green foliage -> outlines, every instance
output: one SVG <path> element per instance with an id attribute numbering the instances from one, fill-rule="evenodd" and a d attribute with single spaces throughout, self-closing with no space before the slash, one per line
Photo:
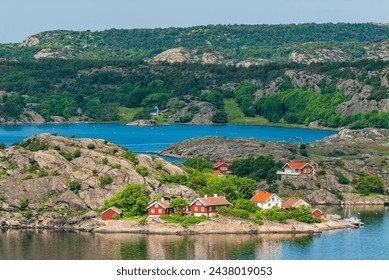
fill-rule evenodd
<path id="1" fill-rule="evenodd" d="M 112 219 L 115 220 L 119 220 L 119 215 L 115 213 L 115 214 L 112 215 Z"/>
<path id="2" fill-rule="evenodd" d="M 77 181 L 71 181 L 68 186 L 71 191 L 78 192 L 81 188 L 81 183 Z"/>
<path id="3" fill-rule="evenodd" d="M 218 209 L 218 213 L 223 216 L 237 217 L 238 218 L 247 219 L 250 217 L 250 213 L 246 210 L 242 209 L 230 209 L 229 207 L 223 206 Z"/>
<path id="4" fill-rule="evenodd" d="M 163 168 L 163 164 L 161 163 L 156 163 L 155 168 L 157 170 L 162 170 Z"/>
<path id="5" fill-rule="evenodd" d="M 185 175 L 175 174 L 170 175 L 164 174 L 162 174 L 161 177 L 161 182 L 167 184 L 175 184 L 186 185 L 187 181 L 187 177 Z"/>
<path id="6" fill-rule="evenodd" d="M 212 120 L 212 122 L 221 124 L 222 123 L 228 123 L 228 119 L 227 114 L 223 111 L 218 111 L 213 115 Z"/>
<path id="7" fill-rule="evenodd" d="M 276 171 L 280 169 L 284 164 L 280 162 L 276 163 L 272 157 L 268 156 L 264 157 L 265 156 L 261 156 L 255 159 L 251 157 L 244 159 L 240 159 L 234 160 L 231 167 L 234 173 L 235 174 L 240 177 L 247 177 L 251 178 L 255 180 L 261 180 L 266 179 L 270 183 L 276 179 Z"/>
<path id="8" fill-rule="evenodd" d="M 100 186 L 101 188 L 105 188 L 105 187 L 113 182 L 113 181 L 112 177 L 108 174 L 103 174 L 100 178 Z"/>
<path id="9" fill-rule="evenodd" d="M 92 143 L 88 143 L 87 146 L 88 149 L 95 149 L 95 145 Z"/>
<path id="10" fill-rule="evenodd" d="M 35 173 L 38 169 L 39 168 L 37 164 L 35 163 L 34 163 L 30 165 L 25 167 L 24 170 L 29 173 Z"/>
<path id="11" fill-rule="evenodd" d="M 343 184 L 349 184 L 350 182 L 350 180 L 346 178 L 343 174 L 336 174 L 336 175 L 338 178 L 338 183 Z"/>
<path id="12" fill-rule="evenodd" d="M 109 199 L 104 202 L 103 207 L 103 211 L 110 207 L 114 206 L 120 209 L 123 213 L 123 217 L 128 217 L 141 216 L 147 213 L 147 207 L 148 201 L 147 197 L 148 193 L 147 189 L 144 185 L 130 184 L 129 186 L 119 191 L 116 195 Z"/>
<path id="13" fill-rule="evenodd" d="M 22 178 L 23 182 L 24 181 L 32 179 L 34 177 L 32 175 L 28 175 Z"/>
<path id="14" fill-rule="evenodd" d="M 18 169 L 18 167 L 15 163 L 11 162 L 10 162 L 7 168 L 7 170 L 14 170 Z"/>
<path id="15" fill-rule="evenodd" d="M 94 176 L 98 176 L 98 170 L 97 169 L 93 169 L 92 172 L 93 177 Z"/>
<path id="16" fill-rule="evenodd" d="M 20 200 L 20 208 L 22 209 L 26 209 L 28 207 L 29 203 L 29 199 L 25 197 L 22 197 Z"/>
<path id="17" fill-rule="evenodd" d="M 359 194 L 364 195 L 368 195 L 371 193 L 376 193 L 383 194 L 384 192 L 384 182 L 381 178 L 376 176 L 371 175 L 369 176 L 362 176 L 358 181 L 357 190 Z"/>
<path id="18" fill-rule="evenodd" d="M 42 169 L 38 172 L 38 176 L 41 177 L 43 177 L 48 176 L 48 172 L 44 169 Z"/>
<path id="19" fill-rule="evenodd" d="M 6 145 L 2 142 L 0 142 L 0 150 L 2 150 L 6 148 Z"/>
<path id="20" fill-rule="evenodd" d="M 204 215 L 200 216 L 196 216 L 192 215 L 188 216 L 185 216 L 180 213 L 172 213 L 174 214 L 161 216 L 159 217 L 169 223 L 177 223 L 184 227 L 188 227 L 191 224 L 197 224 L 206 221 L 207 219 Z"/>
<path id="21" fill-rule="evenodd" d="M 33 216 L 31 211 L 29 210 L 28 210 L 24 212 L 23 216 L 27 219 L 31 219 L 32 217 Z"/>
<path id="22" fill-rule="evenodd" d="M 20 143 L 20 147 L 21 146 L 31 151 L 48 150 L 49 146 L 50 147 L 48 143 L 44 141 L 41 142 L 38 138 L 34 137 L 32 137 Z"/>
<path id="23" fill-rule="evenodd" d="M 108 159 L 107 158 L 103 158 L 102 160 L 102 164 L 107 165 L 108 163 Z"/>
<path id="24" fill-rule="evenodd" d="M 144 216 L 139 219 L 139 224 L 141 225 L 145 225 L 146 224 L 147 216 Z"/>
<path id="25" fill-rule="evenodd" d="M 188 205 L 188 202 L 183 198 L 172 198 L 170 201 L 170 206 L 175 209 L 184 209 L 182 208 L 186 209 Z"/>
<path id="26" fill-rule="evenodd" d="M 78 149 L 76 149 L 73 153 L 73 157 L 76 158 L 81 156 L 81 151 Z"/>
<path id="27" fill-rule="evenodd" d="M 310 92 L 298 89 L 293 89 L 267 96 L 262 97 L 256 104 L 256 113 L 263 116 L 272 122 L 279 122 L 283 120 L 288 123 L 295 123 L 308 125 L 310 122 L 318 120 L 322 125 L 337 127 L 339 124 L 331 119 L 331 124 L 329 121 L 331 117 L 336 116 L 335 111 L 338 105 L 347 99 L 340 93 L 336 93 L 322 94 L 314 92 Z M 326 107 L 322 105 L 326 103 Z"/>
<path id="28" fill-rule="evenodd" d="M 206 171 L 214 169 L 212 163 L 202 158 L 196 157 L 193 158 L 189 159 L 184 162 L 184 166 L 189 167 L 190 167 L 199 171 Z"/>
<path id="29" fill-rule="evenodd" d="M 110 166 L 114 169 L 121 169 L 121 164 L 116 163 L 118 164 L 113 164 Z"/>
<path id="30" fill-rule="evenodd" d="M 162 195 L 158 194 L 154 194 L 152 197 L 152 201 L 157 201 L 161 199 L 162 199 Z"/>
<path id="31" fill-rule="evenodd" d="M 277 184 L 273 184 L 269 186 L 266 190 L 266 191 L 272 193 L 276 193 L 276 195 L 279 191 L 278 185 Z"/>
<path id="32" fill-rule="evenodd" d="M 147 167 L 143 166 L 137 166 L 136 168 L 136 172 L 143 176 L 144 177 L 148 175 L 149 174 L 148 171 Z"/>
<path id="33" fill-rule="evenodd" d="M 66 159 L 69 161 L 71 161 L 73 159 L 73 155 L 71 153 L 67 152 L 60 152 L 60 156 L 61 155 Z"/>
<path id="34" fill-rule="evenodd" d="M 140 162 L 139 161 L 134 153 L 130 151 L 126 151 L 123 155 L 122 153 L 122 157 L 126 159 L 128 159 L 135 165 L 136 165 Z"/>
<path id="35" fill-rule="evenodd" d="M 239 198 L 234 202 L 235 208 L 236 209 L 240 209 L 245 210 L 251 213 L 256 213 L 254 212 L 258 211 L 258 207 L 255 204 L 255 203 L 247 199 Z"/>

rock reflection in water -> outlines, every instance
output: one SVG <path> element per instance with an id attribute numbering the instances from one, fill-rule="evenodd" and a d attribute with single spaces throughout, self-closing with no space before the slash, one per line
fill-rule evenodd
<path id="1" fill-rule="evenodd" d="M 204 235 L 182 236 L 160 235 L 120 234 L 103 234 L 81 233 L 46 231 L 24 231 L 8 230 L 0 232 L 0 259 L 39 259 L 70 260 L 74 259 L 84 260 L 103 259 L 107 260 L 114 259 L 141 260 L 151 259 L 156 260 L 200 260 L 215 259 L 219 260 L 228 259 L 281 259 L 282 240 L 289 239 L 296 239 L 296 236 L 288 235 L 216 235 Z"/>

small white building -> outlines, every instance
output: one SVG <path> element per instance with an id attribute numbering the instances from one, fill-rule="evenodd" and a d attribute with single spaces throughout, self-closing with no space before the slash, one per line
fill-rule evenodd
<path id="1" fill-rule="evenodd" d="M 275 206 L 279 208 L 282 208 L 282 202 L 283 200 L 275 194 L 264 191 L 260 191 L 250 200 L 253 201 L 259 208 L 264 209 L 269 209 Z"/>

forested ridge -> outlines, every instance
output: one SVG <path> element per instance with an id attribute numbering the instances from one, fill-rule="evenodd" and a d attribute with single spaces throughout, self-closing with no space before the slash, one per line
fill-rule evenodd
<path id="1" fill-rule="evenodd" d="M 44 32 L 31 36 L 20 45 L 12 44 L 0 45 L 0 122 L 5 123 L 32 123 L 37 114 L 46 122 L 58 120 L 57 115 L 63 121 L 125 121 L 150 118 L 149 109 L 156 106 L 161 109 L 170 108 L 169 112 L 157 121 L 162 122 L 196 122 L 196 116 L 205 114 L 202 110 L 207 103 L 210 123 L 255 123 L 260 118 L 267 122 L 288 124 L 315 125 L 331 127 L 349 126 L 353 128 L 389 126 L 388 66 L 389 50 L 389 26 L 375 24 L 339 24 L 255 25 L 214 25 L 185 28 L 110 30 L 96 32 L 54 31 Z M 178 63 L 171 63 L 171 54 L 163 56 L 164 51 L 180 47 L 173 54 L 173 60 L 184 58 Z"/>

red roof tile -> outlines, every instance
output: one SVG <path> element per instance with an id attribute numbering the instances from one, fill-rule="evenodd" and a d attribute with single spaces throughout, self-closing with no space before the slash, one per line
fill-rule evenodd
<path id="1" fill-rule="evenodd" d="M 218 162 L 217 162 L 214 164 L 213 165 L 214 168 L 217 168 L 222 165 L 225 164 L 228 166 L 230 166 L 230 164 L 225 162 L 220 161 Z"/>
<path id="2" fill-rule="evenodd" d="M 283 208 L 286 209 L 288 209 L 290 207 L 294 207 L 294 205 L 298 202 L 299 202 L 300 199 L 295 197 L 293 197 L 289 198 L 283 205 Z"/>
<path id="3" fill-rule="evenodd" d="M 304 162 L 289 162 L 285 165 L 289 165 L 292 168 L 297 169 L 301 169 L 308 163 Z"/>
<path id="4" fill-rule="evenodd" d="M 259 191 L 255 196 L 251 198 L 251 201 L 258 202 L 264 202 L 268 200 L 273 194 L 274 193 L 270 193 L 263 191 Z"/>
<path id="5" fill-rule="evenodd" d="M 161 200 L 157 201 L 151 202 L 147 208 L 151 207 L 153 204 L 157 203 L 162 207 L 166 209 L 168 208 L 172 208 L 170 206 L 170 202 L 168 201 L 164 201 Z"/>
<path id="6" fill-rule="evenodd" d="M 189 205 L 191 205 L 197 201 L 198 200 L 205 206 L 217 206 L 232 205 L 225 197 L 221 196 L 216 197 L 212 196 L 210 197 L 204 198 L 199 198 L 194 201 Z"/>

